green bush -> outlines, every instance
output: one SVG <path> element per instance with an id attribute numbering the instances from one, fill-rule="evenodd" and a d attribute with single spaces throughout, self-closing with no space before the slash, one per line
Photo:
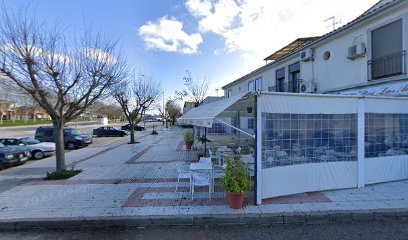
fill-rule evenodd
<path id="1" fill-rule="evenodd" d="M 225 176 L 221 177 L 220 182 L 223 187 L 227 192 L 236 193 L 242 193 L 246 191 L 249 187 L 250 183 L 250 178 L 249 174 L 246 169 L 246 166 L 241 160 L 237 159 L 232 159 L 227 158 L 226 163 L 227 165 L 224 171 Z"/>
<path id="2" fill-rule="evenodd" d="M 46 180 L 58 180 L 67 179 L 76 175 L 82 172 L 83 171 L 82 169 L 78 170 L 70 169 L 72 170 L 64 170 L 60 172 L 47 172 L 47 176 L 43 179 Z"/>
<path id="3" fill-rule="evenodd" d="M 185 129 L 184 135 L 184 139 L 185 143 L 193 143 L 194 141 L 194 133 L 192 129 L 187 129 L 186 131 Z"/>

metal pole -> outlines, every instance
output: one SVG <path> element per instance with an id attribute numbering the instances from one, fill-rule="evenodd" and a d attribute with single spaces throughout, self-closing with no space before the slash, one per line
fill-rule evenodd
<path id="1" fill-rule="evenodd" d="M 204 145 L 204 157 L 206 157 L 206 147 L 207 143 L 206 145 L 207 141 L 206 142 L 207 138 L 206 137 L 207 133 L 207 129 L 205 126 L 204 130 L 205 128 L 204 135 L 204 140 L 205 138 Z"/>
<path id="2" fill-rule="evenodd" d="M 164 91 L 163 93 L 163 109 L 162 113 L 163 117 L 163 127 L 164 125 L 165 118 L 165 114 L 164 111 L 165 111 L 164 108 L 165 110 L 164 104 L 165 106 L 164 99 Z"/>

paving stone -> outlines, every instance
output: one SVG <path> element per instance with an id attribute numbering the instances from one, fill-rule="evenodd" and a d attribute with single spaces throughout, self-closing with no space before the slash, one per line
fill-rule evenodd
<path id="1" fill-rule="evenodd" d="M 370 221 L 374 220 L 374 215 L 373 211 L 369 210 L 353 210 L 352 212 L 351 210 L 352 216 L 353 221 Z"/>
<path id="2" fill-rule="evenodd" d="M 238 220 L 240 224 L 253 225 L 258 225 L 262 223 L 261 213 L 256 214 L 256 213 L 254 214 L 247 214 L 239 215 L 239 220 Z"/>
<path id="3" fill-rule="evenodd" d="M 261 216 L 261 223 L 264 225 L 283 224 L 284 222 L 283 214 L 279 213 L 262 213 Z"/>
<path id="4" fill-rule="evenodd" d="M 328 211 L 329 216 L 329 220 L 333 222 L 349 222 L 353 220 L 352 215 L 353 214 L 349 211 Z"/>
<path id="5" fill-rule="evenodd" d="M 284 213 L 283 215 L 284 223 L 286 224 L 301 223 L 305 223 L 306 221 L 306 217 L 304 213 L 298 212 L 294 212 L 296 213 Z"/>
<path id="6" fill-rule="evenodd" d="M 193 217 L 193 225 L 222 225 L 239 224 L 239 217 L 236 215 L 199 215 Z"/>
<path id="7" fill-rule="evenodd" d="M 376 220 L 395 220 L 397 217 L 397 211 L 394 209 L 376 209 L 378 210 L 373 210 L 374 218 Z"/>
<path id="8" fill-rule="evenodd" d="M 306 222 L 309 224 L 318 224 L 325 223 L 329 222 L 329 213 L 324 211 L 320 211 L 322 212 L 309 212 L 305 213 L 306 218 Z"/>

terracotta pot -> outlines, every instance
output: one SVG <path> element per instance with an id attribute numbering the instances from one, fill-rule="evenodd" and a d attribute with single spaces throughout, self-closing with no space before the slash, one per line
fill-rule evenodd
<path id="1" fill-rule="evenodd" d="M 229 204 L 231 208 L 238 209 L 239 209 L 243 207 L 244 199 L 244 193 L 234 193 L 228 192 L 227 199 Z"/>
<path id="2" fill-rule="evenodd" d="M 190 150 L 192 147 L 193 143 L 187 142 L 184 144 L 186 145 L 186 149 Z"/>

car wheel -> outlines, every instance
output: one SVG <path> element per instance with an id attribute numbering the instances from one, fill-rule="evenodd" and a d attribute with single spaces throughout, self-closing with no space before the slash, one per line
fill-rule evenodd
<path id="1" fill-rule="evenodd" d="M 5 169 L 5 165 L 2 163 L 0 163 L 0 170 L 4 170 Z"/>
<path id="2" fill-rule="evenodd" d="M 44 158 L 44 153 L 41 151 L 35 151 L 33 154 L 33 158 L 37 160 Z"/>
<path id="3" fill-rule="evenodd" d="M 66 143 L 66 147 L 68 150 L 72 150 L 75 149 L 76 146 L 75 145 L 73 142 L 68 142 Z"/>

